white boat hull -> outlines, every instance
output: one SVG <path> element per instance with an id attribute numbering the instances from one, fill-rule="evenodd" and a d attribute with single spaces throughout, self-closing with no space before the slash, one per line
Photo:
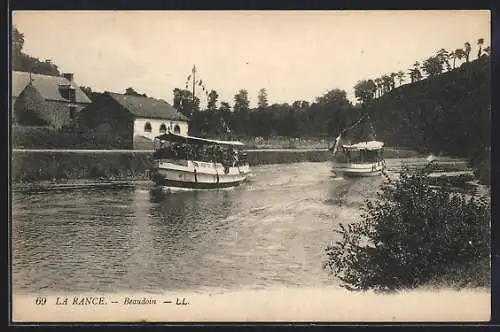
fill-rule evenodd
<path id="1" fill-rule="evenodd" d="M 234 187 L 240 185 L 247 177 L 250 172 L 249 165 L 226 167 L 219 163 L 211 163 L 186 160 L 180 161 L 157 161 L 151 170 L 150 175 L 151 179 L 158 185 L 169 187 L 189 188 L 198 189 L 210 189 Z"/>
<path id="2" fill-rule="evenodd" d="M 365 177 L 376 176 L 381 175 L 385 168 L 385 163 L 382 161 L 374 163 L 333 163 L 333 171 L 337 176 L 342 177 Z"/>

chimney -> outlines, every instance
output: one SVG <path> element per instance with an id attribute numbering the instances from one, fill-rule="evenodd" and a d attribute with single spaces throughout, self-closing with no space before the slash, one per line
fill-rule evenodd
<path id="1" fill-rule="evenodd" d="M 73 82 L 74 74 L 72 73 L 63 73 L 62 76 L 68 80 L 68 81 Z"/>

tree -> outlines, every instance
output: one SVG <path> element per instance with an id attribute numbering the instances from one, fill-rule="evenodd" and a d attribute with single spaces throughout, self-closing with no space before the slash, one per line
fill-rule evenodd
<path id="1" fill-rule="evenodd" d="M 390 82 L 391 90 L 395 88 L 396 83 L 395 82 L 395 78 L 397 77 L 397 73 L 395 72 L 391 72 L 389 76 L 390 76 Z"/>
<path id="2" fill-rule="evenodd" d="M 467 41 L 464 45 L 464 48 L 466 63 L 470 62 L 469 61 L 471 49 L 471 44 L 468 42 Z"/>
<path id="3" fill-rule="evenodd" d="M 347 95 L 345 90 L 337 89 L 332 89 L 320 97 L 317 97 L 316 100 L 318 104 L 335 104 L 341 106 L 350 105 L 350 103 L 348 99 L 347 100 Z"/>
<path id="4" fill-rule="evenodd" d="M 258 96 L 258 108 L 260 109 L 264 109 L 268 107 L 268 97 L 267 92 L 265 88 L 261 88 L 259 91 Z"/>
<path id="5" fill-rule="evenodd" d="M 385 93 L 389 92 L 391 90 L 392 84 L 391 76 L 389 75 L 384 75 L 382 76 L 382 80 L 383 92 Z"/>
<path id="6" fill-rule="evenodd" d="M 459 282 L 459 286 L 468 286 L 464 281 L 474 286 L 487 286 L 488 278 L 478 279 L 476 271 L 480 268 L 489 269 L 490 259 L 490 204 L 487 198 L 456 194 L 442 188 L 435 188 L 435 181 L 429 175 L 434 169 L 432 164 L 424 168 L 411 170 L 403 166 L 398 178 L 394 180 L 388 179 L 381 188 L 375 200 L 367 202 L 360 221 L 341 226 L 337 232 L 340 236 L 335 244 L 326 248 L 328 259 L 324 267 L 341 280 L 342 286 L 350 290 L 365 290 L 374 289 L 384 291 L 391 291 L 414 288 L 434 282 L 444 281 Z"/>
<path id="7" fill-rule="evenodd" d="M 192 114 L 199 111 L 199 105 L 200 101 L 198 97 L 193 97 L 192 92 L 188 90 L 175 88 L 173 91 L 174 92 L 173 107 L 175 108 L 184 115 L 190 118 Z"/>
<path id="8" fill-rule="evenodd" d="M 219 96 L 217 92 L 215 90 L 211 90 L 209 94 L 208 95 L 208 101 L 207 106 L 208 110 L 216 110 L 216 106 L 217 100 Z"/>
<path id="9" fill-rule="evenodd" d="M 410 68 L 409 70 L 408 68 L 408 72 L 410 77 L 410 82 L 413 83 L 416 81 L 415 77 L 416 73 L 415 75 L 415 70 L 414 68 Z"/>
<path id="10" fill-rule="evenodd" d="M 442 73 L 443 69 L 443 65 L 439 57 L 437 56 L 433 56 L 425 60 L 422 66 L 423 69 L 429 77 L 434 77 Z"/>
<path id="11" fill-rule="evenodd" d="M 91 88 L 91 87 L 84 86 L 80 86 L 80 88 L 92 101 L 93 96 L 93 92 Z"/>
<path id="12" fill-rule="evenodd" d="M 449 71 L 451 70 L 451 66 L 449 61 L 450 59 L 450 53 L 443 48 L 437 52 L 437 57 L 441 63 L 442 67 L 446 66 L 447 71 Z"/>
<path id="13" fill-rule="evenodd" d="M 456 52 L 454 51 L 452 52 L 450 52 L 449 56 L 450 60 L 451 58 L 453 62 L 452 63 L 452 69 L 455 69 L 456 65 Z"/>
<path id="14" fill-rule="evenodd" d="M 134 88 L 130 87 L 127 87 L 125 91 L 125 95 L 138 96 L 146 96 L 145 94 L 141 94 L 137 92 Z"/>
<path id="15" fill-rule="evenodd" d="M 53 64 L 50 60 L 41 61 L 37 58 L 35 58 L 22 52 L 25 40 L 24 39 L 24 35 L 15 27 L 13 27 L 12 34 L 12 69 L 18 71 L 30 72 L 38 74 L 48 75 L 53 76 L 60 76 L 60 73 L 58 69 L 57 65 Z"/>
<path id="16" fill-rule="evenodd" d="M 405 72 L 404 72 L 401 70 L 397 72 L 397 76 L 399 85 L 400 87 L 404 81 L 405 77 Z"/>
<path id="17" fill-rule="evenodd" d="M 12 56 L 20 56 L 21 53 L 24 45 L 24 34 L 23 34 L 14 26 L 13 25 L 12 34 Z"/>
<path id="18" fill-rule="evenodd" d="M 249 105 L 248 94 L 247 90 L 243 89 L 241 89 L 234 97 L 234 99 L 235 103 L 233 108 L 235 113 L 236 112 L 244 112 L 249 110 Z"/>
<path id="19" fill-rule="evenodd" d="M 414 63 L 413 68 L 409 69 L 409 71 L 411 82 L 412 83 L 416 82 L 422 79 L 422 76 L 420 70 L 420 64 L 418 61 Z"/>
<path id="20" fill-rule="evenodd" d="M 355 97 L 361 102 L 365 105 L 369 104 L 375 97 L 376 91 L 377 91 L 377 87 L 374 81 L 370 79 L 368 80 L 363 80 L 358 82 L 354 87 L 355 93 Z"/>
<path id="21" fill-rule="evenodd" d="M 378 77 L 380 78 L 376 78 L 374 81 L 377 88 L 377 97 L 380 97 L 382 95 L 383 83 L 382 78 Z"/>
<path id="22" fill-rule="evenodd" d="M 309 102 L 305 101 L 297 101 L 299 100 L 292 102 L 292 108 L 295 110 L 308 109 L 310 106 Z"/>
<path id="23" fill-rule="evenodd" d="M 230 134 L 231 132 L 230 119 L 231 121 L 231 108 L 229 103 L 225 102 L 221 102 L 219 108 L 219 113 L 220 117 L 219 120 L 220 126 L 225 134 Z"/>
<path id="24" fill-rule="evenodd" d="M 458 49 L 456 49 L 454 53 L 455 54 L 454 59 L 454 68 L 455 66 L 455 58 L 459 60 L 461 60 L 465 58 L 466 56 L 466 54 L 464 50 L 460 48 Z"/>
<path id="25" fill-rule="evenodd" d="M 483 52 L 489 56 L 490 56 L 491 52 L 491 48 L 492 47 L 488 46 L 484 48 Z"/>
<path id="26" fill-rule="evenodd" d="M 313 103 L 308 111 L 308 122 L 310 122 L 310 133 L 316 136 L 327 135 L 329 136 L 334 135 L 338 135 L 339 126 L 344 125 L 335 120 L 340 113 L 344 114 L 346 110 L 353 108 L 351 103 L 347 98 L 346 90 L 336 89 L 330 90 L 322 96 L 316 98 L 316 103 Z"/>
<path id="27" fill-rule="evenodd" d="M 225 102 L 221 102 L 220 104 L 219 111 L 222 112 L 227 112 L 227 113 L 231 112 L 231 108 L 229 103 Z"/>
<path id="28" fill-rule="evenodd" d="M 478 52 L 477 57 L 480 58 L 482 54 L 482 47 L 484 43 L 484 38 L 479 38 L 477 42 L 478 46 Z"/>

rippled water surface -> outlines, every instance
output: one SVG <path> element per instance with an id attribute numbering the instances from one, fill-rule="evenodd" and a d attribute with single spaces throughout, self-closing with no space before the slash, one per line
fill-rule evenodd
<path id="1" fill-rule="evenodd" d="M 12 267 L 13 289 L 19 292 L 58 291 L 84 292 L 89 291 L 112 292 L 128 291 L 157 292 L 173 290 L 202 290 L 206 288 L 233 289 L 265 288 L 270 286 L 313 287 L 335 283 L 322 268 L 325 247 L 336 240 L 334 230 L 339 222 L 353 222 L 359 215 L 364 199 L 372 197 L 382 177 L 344 180 L 331 178 L 330 163 L 299 163 L 284 165 L 271 165 L 254 167 L 252 176 L 247 184 L 231 190 L 189 191 L 162 194 L 152 191 L 147 184 L 138 184 L 133 188 L 14 194 L 12 204 Z M 393 165 L 400 164 L 394 159 Z"/>

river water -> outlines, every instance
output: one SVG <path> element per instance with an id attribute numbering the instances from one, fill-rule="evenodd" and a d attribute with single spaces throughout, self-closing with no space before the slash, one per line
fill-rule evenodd
<path id="1" fill-rule="evenodd" d="M 151 293 L 169 291 L 187 291 L 202 292 L 206 289 L 234 290 L 257 289 L 280 286 L 295 287 L 320 287 L 338 283 L 321 268 L 325 258 L 325 247 L 336 240 L 335 230 L 339 224 L 355 221 L 359 216 L 365 199 L 373 197 L 383 178 L 379 177 L 346 180 L 331 178 L 330 163 L 298 163 L 294 164 L 256 166 L 247 184 L 230 190 L 190 191 L 163 193 L 152 191 L 148 183 L 138 183 L 130 188 L 94 189 L 39 193 L 14 193 L 12 200 L 12 288 L 16 293 L 55 292 L 114 292 L 135 291 Z M 388 160 L 389 169 L 396 170 L 401 160 Z"/>

